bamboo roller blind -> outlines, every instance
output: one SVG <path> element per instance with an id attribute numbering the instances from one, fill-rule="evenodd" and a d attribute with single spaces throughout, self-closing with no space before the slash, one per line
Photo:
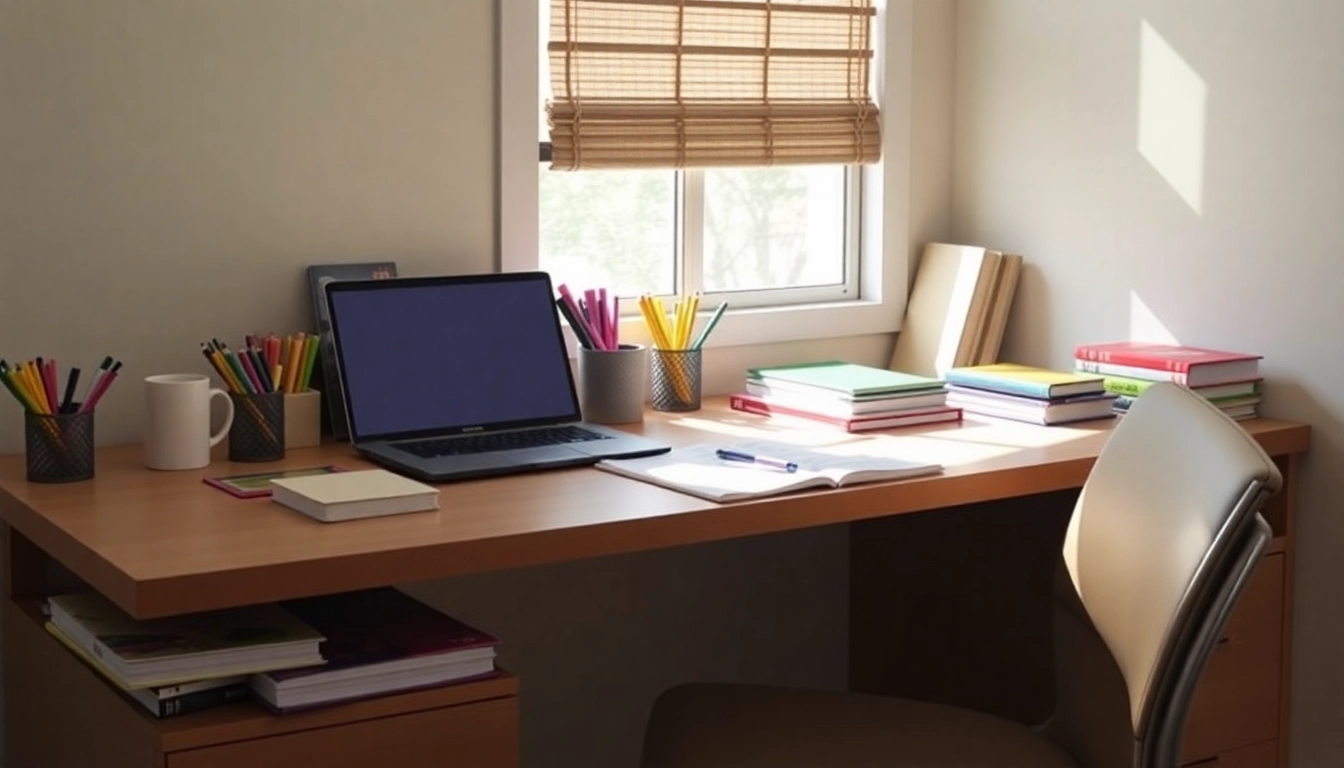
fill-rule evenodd
<path id="1" fill-rule="evenodd" d="M 551 0 L 548 52 L 554 98 L 547 104 L 552 146 L 552 170 L 872 163 L 880 159 L 879 112 L 870 95 L 873 0 Z"/>

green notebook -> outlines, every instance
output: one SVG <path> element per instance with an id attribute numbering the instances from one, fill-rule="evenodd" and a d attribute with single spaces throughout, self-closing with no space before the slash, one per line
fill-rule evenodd
<path id="1" fill-rule="evenodd" d="M 845 394 L 851 397 L 861 397 L 921 390 L 938 390 L 944 386 L 944 381 L 938 379 L 841 361 L 824 361 L 795 365 L 763 367 L 748 369 L 748 378 L 770 383 L 784 383 L 824 389 Z"/>

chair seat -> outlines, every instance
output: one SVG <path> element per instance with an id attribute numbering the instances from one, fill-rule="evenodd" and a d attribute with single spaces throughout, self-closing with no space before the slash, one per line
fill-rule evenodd
<path id="1" fill-rule="evenodd" d="M 672 688 L 657 699 L 645 741 L 643 768 L 1079 768 L 1062 749 L 1020 724 L 983 713 L 948 706 L 892 697 L 762 686 L 693 683 Z"/>

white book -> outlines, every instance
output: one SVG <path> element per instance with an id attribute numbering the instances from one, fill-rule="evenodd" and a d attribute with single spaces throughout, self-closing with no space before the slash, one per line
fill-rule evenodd
<path id="1" fill-rule="evenodd" d="M 987 297 L 994 282 L 999 263 L 999 255 L 982 247 L 942 243 L 927 243 L 923 249 L 908 299 L 903 325 L 897 339 L 889 367 L 893 370 L 930 377 L 940 377 L 948 370 L 973 359 L 972 353 L 985 312 Z"/>
<path id="2" fill-rule="evenodd" d="M 641 458 L 604 460 L 595 465 L 600 469 L 719 503 L 766 497 L 806 489 L 831 488 L 867 482 L 901 479 L 940 472 L 941 465 L 903 459 L 870 451 L 877 443 L 861 441 L 814 449 L 770 441 L 753 440 L 724 445 L 700 444 L 677 448 L 663 454 Z M 792 463 L 797 467 L 792 471 L 742 460 L 725 460 L 718 455 L 720 450 Z"/>
<path id="3" fill-rule="evenodd" d="M 272 481 L 272 501 L 292 508 L 318 520 L 330 522 L 438 509 L 439 488 L 381 469 L 372 469 L 277 479 Z"/>

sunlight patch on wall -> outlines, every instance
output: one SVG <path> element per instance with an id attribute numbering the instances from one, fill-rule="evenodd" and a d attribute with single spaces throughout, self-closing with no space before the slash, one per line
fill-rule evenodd
<path id="1" fill-rule="evenodd" d="M 1156 315 L 1137 294 L 1131 291 L 1130 296 L 1129 327 L 1127 340 L 1154 343 L 1179 344 L 1179 340 L 1170 332 Z"/>
<path id="2" fill-rule="evenodd" d="M 1138 120 L 1138 150 L 1197 215 L 1202 213 L 1202 194 L 1205 140 L 1207 88 L 1203 79 L 1146 20 L 1141 20 Z"/>

